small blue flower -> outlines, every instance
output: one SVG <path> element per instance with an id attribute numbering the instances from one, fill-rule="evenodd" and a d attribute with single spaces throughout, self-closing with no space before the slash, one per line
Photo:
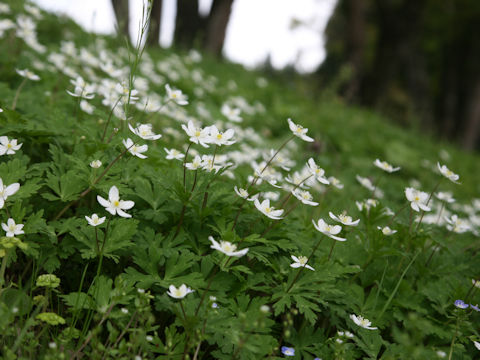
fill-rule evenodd
<path id="1" fill-rule="evenodd" d="M 295 356 L 295 349 L 290 347 L 282 346 L 281 350 L 284 355 L 287 356 Z"/>
<path id="2" fill-rule="evenodd" d="M 470 304 L 470 307 L 475 310 L 475 311 L 480 312 L 480 307 L 479 309 L 478 305 L 479 304 L 475 305 Z"/>
<path id="3" fill-rule="evenodd" d="M 470 306 L 467 304 L 465 304 L 463 300 L 456 300 L 454 303 L 454 304 L 457 308 L 464 309 L 468 308 Z"/>

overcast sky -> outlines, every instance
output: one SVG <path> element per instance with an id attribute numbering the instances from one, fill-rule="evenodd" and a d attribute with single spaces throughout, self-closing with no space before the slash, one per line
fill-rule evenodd
<path id="1" fill-rule="evenodd" d="M 325 56 L 323 32 L 337 0 L 235 0 L 226 36 L 224 51 L 226 57 L 235 62 L 241 63 L 248 67 L 252 67 L 262 62 L 270 55 L 273 66 L 277 68 L 281 68 L 289 64 L 295 64 L 297 70 L 304 72 L 313 71 L 323 60 Z M 63 13 L 72 17 L 87 30 L 102 33 L 114 33 L 114 16 L 110 0 L 33 0 L 44 9 Z M 161 37 L 160 41 L 162 46 L 169 46 L 172 41 L 176 8 L 176 0 L 163 0 L 163 5 Z M 131 32 L 135 39 L 135 34 L 142 10 L 142 0 L 130 0 L 131 26 Z M 200 0 L 200 12 L 207 13 L 212 0 Z M 306 25 L 292 29 L 291 24 L 294 19 L 302 20 Z"/>

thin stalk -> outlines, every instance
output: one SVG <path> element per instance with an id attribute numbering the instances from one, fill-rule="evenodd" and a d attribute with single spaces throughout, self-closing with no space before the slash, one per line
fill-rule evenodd
<path id="1" fill-rule="evenodd" d="M 305 266 L 304 266 L 300 268 L 292 282 L 286 291 L 287 294 L 292 288 L 295 283 L 298 279 L 300 275 L 305 268 Z M 306 261 L 305 265 L 307 265 L 311 258 L 314 256 L 315 252 L 319 246 L 323 239 L 324 238 L 320 238 L 309 256 Z"/>
<path id="2" fill-rule="evenodd" d="M 445 204 L 443 201 L 440 209 L 439 214 L 436 221 L 436 225 L 438 225 L 439 222 L 445 206 Z"/>
<path id="3" fill-rule="evenodd" d="M 468 291 L 465 297 L 465 302 L 468 302 L 468 299 L 470 295 L 475 288 L 476 281 L 472 283 L 472 285 Z"/>
<path id="4" fill-rule="evenodd" d="M 27 80 L 25 77 L 19 86 L 15 94 L 14 101 L 13 99 L 12 106 L 12 110 L 15 110 L 19 95 Z"/>
<path id="5" fill-rule="evenodd" d="M 107 129 L 112 117 L 114 110 L 118 104 L 121 99 L 121 97 L 119 97 L 117 101 L 116 101 L 109 114 L 109 116 L 106 123 L 104 127 L 103 135 L 102 136 L 101 140 L 103 143 L 106 135 Z"/>
<path id="6" fill-rule="evenodd" d="M 208 190 L 211 184 L 215 178 L 215 176 L 214 176 L 209 183 L 208 183 L 204 193 L 203 201 L 202 206 L 202 210 L 204 210 L 207 204 L 208 198 Z M 216 154 L 218 146 L 219 145 L 216 145 L 214 151 L 212 162 L 212 171 L 214 170 L 214 166 Z"/>
<path id="7" fill-rule="evenodd" d="M 371 197 L 373 198 L 375 197 L 375 193 L 378 187 L 378 183 L 379 185 L 381 178 L 382 180 L 383 173 L 382 175 L 378 177 L 377 181 L 376 181 L 373 189 L 371 193 Z"/>
<path id="8" fill-rule="evenodd" d="M 186 191 L 186 163 L 189 151 L 192 144 L 192 142 L 190 142 L 187 148 L 184 159 L 183 164 L 183 183 L 185 191 Z"/>
<path id="9" fill-rule="evenodd" d="M 7 264 L 11 249 L 5 249 L 5 254 L 2 260 L 2 263 L 0 269 L 0 294 L 1 294 L 3 290 L 3 286 L 5 282 L 5 277 L 4 279 Z"/>
<path id="10" fill-rule="evenodd" d="M 203 304 L 204 301 L 207 293 L 210 288 L 214 278 L 218 272 L 218 269 L 221 268 L 221 269 L 225 268 L 231 259 L 231 257 L 227 257 L 223 266 L 215 268 L 210 278 L 206 288 L 202 295 L 200 302 L 197 307 L 195 311 L 195 316 L 197 316 L 202 304 Z"/>
<path id="11" fill-rule="evenodd" d="M 135 311 L 132 315 L 127 324 L 123 330 L 119 335 L 113 344 L 106 349 L 102 358 L 102 360 L 103 360 L 108 353 L 108 352 L 112 347 L 115 348 L 115 347 L 120 341 L 123 337 L 125 335 L 137 314 L 137 311 Z"/>
<path id="12" fill-rule="evenodd" d="M 185 310 L 183 306 L 182 301 L 179 302 L 181 310 L 185 320 L 185 323 L 187 323 L 187 316 Z"/>
<path id="13" fill-rule="evenodd" d="M 442 181 L 443 179 L 443 177 L 441 177 L 439 181 L 438 181 L 436 185 L 430 194 L 426 204 L 427 207 L 432 197 L 434 192 L 435 192 Z M 426 211 L 422 210 L 422 213 L 419 221 L 415 230 L 415 232 L 418 232 L 418 230 L 422 222 L 425 212 Z"/>
<path id="14" fill-rule="evenodd" d="M 387 224 L 387 226 L 390 226 L 394 219 L 411 203 L 408 202 L 398 210 L 392 217 Z"/>
<path id="15" fill-rule="evenodd" d="M 451 360 L 452 358 L 453 353 L 453 349 L 458 332 L 459 319 L 457 315 L 456 327 L 455 329 L 455 333 L 452 339 L 450 347 L 449 355 L 448 360 Z"/>
<path id="16" fill-rule="evenodd" d="M 328 258 L 328 260 L 329 262 L 333 253 L 334 248 L 337 242 L 336 240 L 332 239 L 333 241 L 333 243 L 330 250 Z"/>
<path id="17" fill-rule="evenodd" d="M 90 334 L 85 340 L 79 348 L 74 352 L 70 358 L 70 360 L 72 360 L 76 358 L 79 354 L 88 344 L 91 340 L 94 334 L 92 331 Z M 100 327 L 105 321 L 108 317 L 112 310 L 115 304 L 114 302 L 113 304 L 111 304 L 107 311 L 102 318 L 98 325 L 96 325 Z"/>
<path id="18" fill-rule="evenodd" d="M 387 301 L 381 311 L 379 317 L 378 315 L 378 320 L 380 320 L 385 312 L 388 308 L 396 293 L 402 281 L 410 267 L 414 262 L 420 253 L 420 251 L 418 251 L 407 266 L 401 275 L 395 287 Z"/>
<path id="19" fill-rule="evenodd" d="M 254 178 L 251 183 L 247 189 L 247 192 L 250 187 L 255 185 L 258 180 L 263 173 L 271 163 L 273 160 L 278 154 L 287 144 L 289 142 L 294 138 L 295 138 L 295 135 L 293 135 L 285 141 L 278 149 L 274 154 L 268 161 L 264 167 L 261 171 L 259 175 L 255 177 Z"/>

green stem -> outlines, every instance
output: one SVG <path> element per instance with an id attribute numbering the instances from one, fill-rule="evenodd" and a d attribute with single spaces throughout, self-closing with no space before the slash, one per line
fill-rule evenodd
<path id="1" fill-rule="evenodd" d="M 0 295 L 3 290 L 3 286 L 5 282 L 5 280 L 4 278 L 7 264 L 11 249 L 5 249 L 5 254 L 2 260 L 2 263 L 0 269 Z"/>
<path id="2" fill-rule="evenodd" d="M 188 154 L 192 144 L 192 142 L 190 142 L 187 148 L 184 159 L 183 164 L 183 183 L 185 191 L 186 191 L 186 165 Z"/>
<path id="3" fill-rule="evenodd" d="M 101 140 L 103 142 L 105 138 L 108 126 L 111 120 L 111 118 L 113 114 L 114 110 L 118 104 L 118 103 L 121 99 L 121 97 L 120 96 L 112 108 L 109 114 L 109 116 L 105 125 L 103 133 Z"/>
<path id="4" fill-rule="evenodd" d="M 457 315 L 456 327 L 455 329 L 455 333 L 452 339 L 450 347 L 449 355 L 448 360 L 451 360 L 452 358 L 453 353 L 453 349 L 458 332 L 459 319 Z"/>
<path id="5" fill-rule="evenodd" d="M 18 99 L 20 92 L 24 86 L 27 80 L 25 77 L 19 86 L 16 92 L 12 105 L 12 110 L 15 110 Z"/>
<path id="6" fill-rule="evenodd" d="M 385 312 L 388 308 L 396 293 L 403 279 L 410 267 L 414 262 L 420 253 L 420 251 L 418 251 L 407 266 L 401 275 L 400 278 L 391 294 L 384 306 L 379 316 L 378 315 L 378 320 L 380 320 Z"/>
<path id="7" fill-rule="evenodd" d="M 442 181 L 443 179 L 443 177 L 441 177 L 439 181 L 438 181 L 436 185 L 430 194 L 426 204 L 427 207 L 432 197 L 434 192 L 435 192 Z M 426 212 L 422 210 L 422 213 L 419 221 L 415 230 L 415 232 L 418 232 L 418 230 L 422 222 L 425 213 Z"/>

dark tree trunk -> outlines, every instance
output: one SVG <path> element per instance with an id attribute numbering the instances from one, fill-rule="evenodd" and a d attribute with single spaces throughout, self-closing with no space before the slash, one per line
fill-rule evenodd
<path id="1" fill-rule="evenodd" d="M 181 48 L 189 49 L 194 47 L 197 43 L 201 44 L 202 40 L 202 29 L 204 22 L 199 13 L 199 7 L 198 0 L 177 0 L 177 12 L 175 25 L 174 40 L 175 45 Z"/>
<path id="2" fill-rule="evenodd" d="M 111 0 L 112 6 L 115 14 L 117 26 L 117 33 L 120 35 L 125 36 L 129 39 L 129 0 Z"/>
<path id="3" fill-rule="evenodd" d="M 233 2 L 233 0 L 214 0 L 212 6 L 207 22 L 205 43 L 204 48 L 207 51 L 218 57 L 221 57 L 224 42 L 226 33 L 226 29 L 229 21 Z"/>
<path id="4" fill-rule="evenodd" d="M 350 81 L 347 85 L 345 96 L 346 100 L 350 102 L 354 99 L 356 99 L 359 91 L 363 75 L 363 68 L 365 40 L 366 14 L 366 7 L 365 0 L 350 0 L 348 3 L 348 18 L 349 22 L 347 44 L 349 61 L 352 71 L 352 76 Z"/>
<path id="5" fill-rule="evenodd" d="M 163 0 L 153 0 L 152 5 L 150 20 L 147 41 L 148 46 L 158 46 L 159 42 L 161 22 Z"/>

